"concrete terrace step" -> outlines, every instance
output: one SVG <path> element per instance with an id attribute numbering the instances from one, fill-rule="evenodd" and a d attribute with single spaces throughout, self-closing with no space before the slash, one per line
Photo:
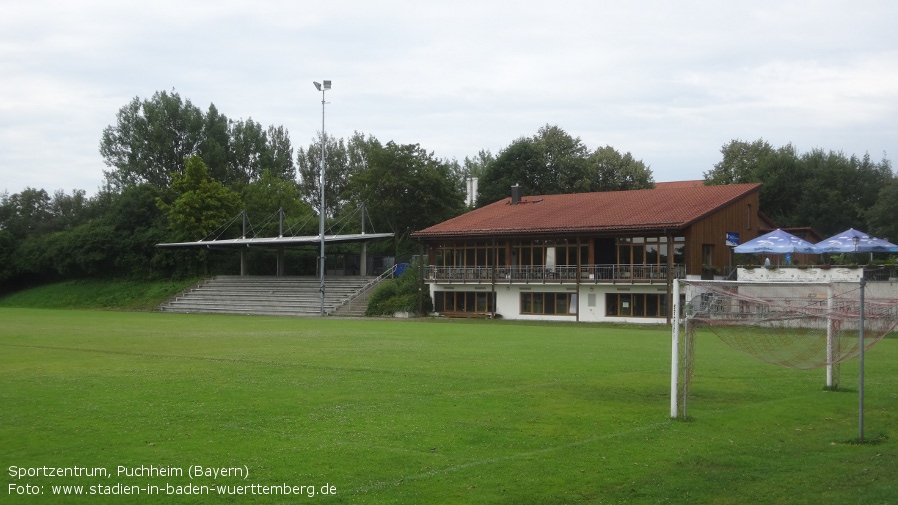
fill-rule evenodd
<path id="1" fill-rule="evenodd" d="M 160 306 L 159 311 L 186 313 L 224 313 L 293 316 L 319 316 L 321 311 L 320 279 L 311 277 L 220 276 L 205 281 L 186 290 Z M 362 316 L 367 306 L 367 296 L 371 294 L 369 288 L 359 299 L 350 300 L 361 290 L 375 281 L 374 277 L 325 277 L 325 291 L 324 306 L 325 314 L 337 314 L 344 316 Z"/>

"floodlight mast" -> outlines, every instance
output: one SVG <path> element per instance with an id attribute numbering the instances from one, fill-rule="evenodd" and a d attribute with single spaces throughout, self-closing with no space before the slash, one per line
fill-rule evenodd
<path id="1" fill-rule="evenodd" d="M 320 279 L 320 315 L 325 317 L 325 268 L 326 264 L 325 255 L 325 157 L 326 145 L 325 122 L 325 91 L 331 89 L 331 80 L 323 80 L 323 85 L 316 81 L 312 81 L 316 89 L 322 93 L 322 109 L 321 150 L 320 173 L 319 181 L 320 190 L 319 224 L 320 246 L 319 269 Z"/>

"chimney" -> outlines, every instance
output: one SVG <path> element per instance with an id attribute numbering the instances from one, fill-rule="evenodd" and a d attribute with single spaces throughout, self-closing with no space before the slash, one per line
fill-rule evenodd
<path id="1" fill-rule="evenodd" d="M 515 185 L 511 187 L 511 205 L 516 205 L 520 203 L 522 194 L 521 193 L 521 187 L 516 183 Z"/>

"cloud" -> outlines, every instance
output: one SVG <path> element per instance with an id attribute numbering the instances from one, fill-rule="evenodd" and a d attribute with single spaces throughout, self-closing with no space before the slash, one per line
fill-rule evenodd
<path id="1" fill-rule="evenodd" d="M 766 1 L 738 4 L 688 0 L 683 2 L 495 1 L 422 2 L 341 0 L 315 4 L 277 1 L 157 2 L 151 5 L 103 0 L 82 1 L 36 0 L 8 5 L 0 22 L 0 190 L 19 191 L 25 187 L 93 189 L 101 184 L 104 165 L 97 148 L 103 128 L 114 122 L 117 110 L 135 97 L 149 98 L 154 92 L 173 89 L 205 111 L 211 102 L 230 119 L 251 118 L 265 125 L 284 125 L 295 147 L 307 145 L 321 127 L 321 102 L 310 81 L 331 78 L 335 87 L 327 94 L 326 129 L 340 138 L 359 130 L 383 140 L 419 144 L 441 157 L 462 159 L 486 148 L 496 153 L 518 137 L 532 135 L 544 124 L 556 124 L 593 148 L 610 145 L 652 165 L 656 180 L 698 178 L 719 160 L 719 147 L 731 140 L 764 138 L 777 146 L 790 142 L 803 149 L 818 147 L 860 154 L 896 151 L 895 116 L 898 39 L 892 27 L 898 7 L 885 0 L 852 2 Z"/>

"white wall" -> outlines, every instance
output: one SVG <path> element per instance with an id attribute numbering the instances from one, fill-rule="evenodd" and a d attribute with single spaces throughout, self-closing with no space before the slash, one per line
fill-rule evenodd
<path id="1" fill-rule="evenodd" d="M 520 314 L 520 295 L 525 292 L 540 292 L 577 293 L 577 308 L 580 322 L 605 322 L 647 324 L 666 323 L 666 317 L 656 318 L 632 317 L 606 317 L 606 293 L 655 294 L 665 294 L 667 290 L 665 285 L 633 285 L 629 284 L 603 285 L 581 284 L 578 293 L 575 286 L 544 284 L 497 284 L 495 288 L 496 296 L 496 312 L 506 319 L 521 320 L 564 321 L 573 322 L 578 320 L 577 315 L 532 315 Z M 452 291 L 476 291 L 475 286 L 484 287 L 489 285 L 468 284 L 464 285 L 454 284 Z M 431 285 L 431 295 L 442 289 L 439 285 Z"/>

